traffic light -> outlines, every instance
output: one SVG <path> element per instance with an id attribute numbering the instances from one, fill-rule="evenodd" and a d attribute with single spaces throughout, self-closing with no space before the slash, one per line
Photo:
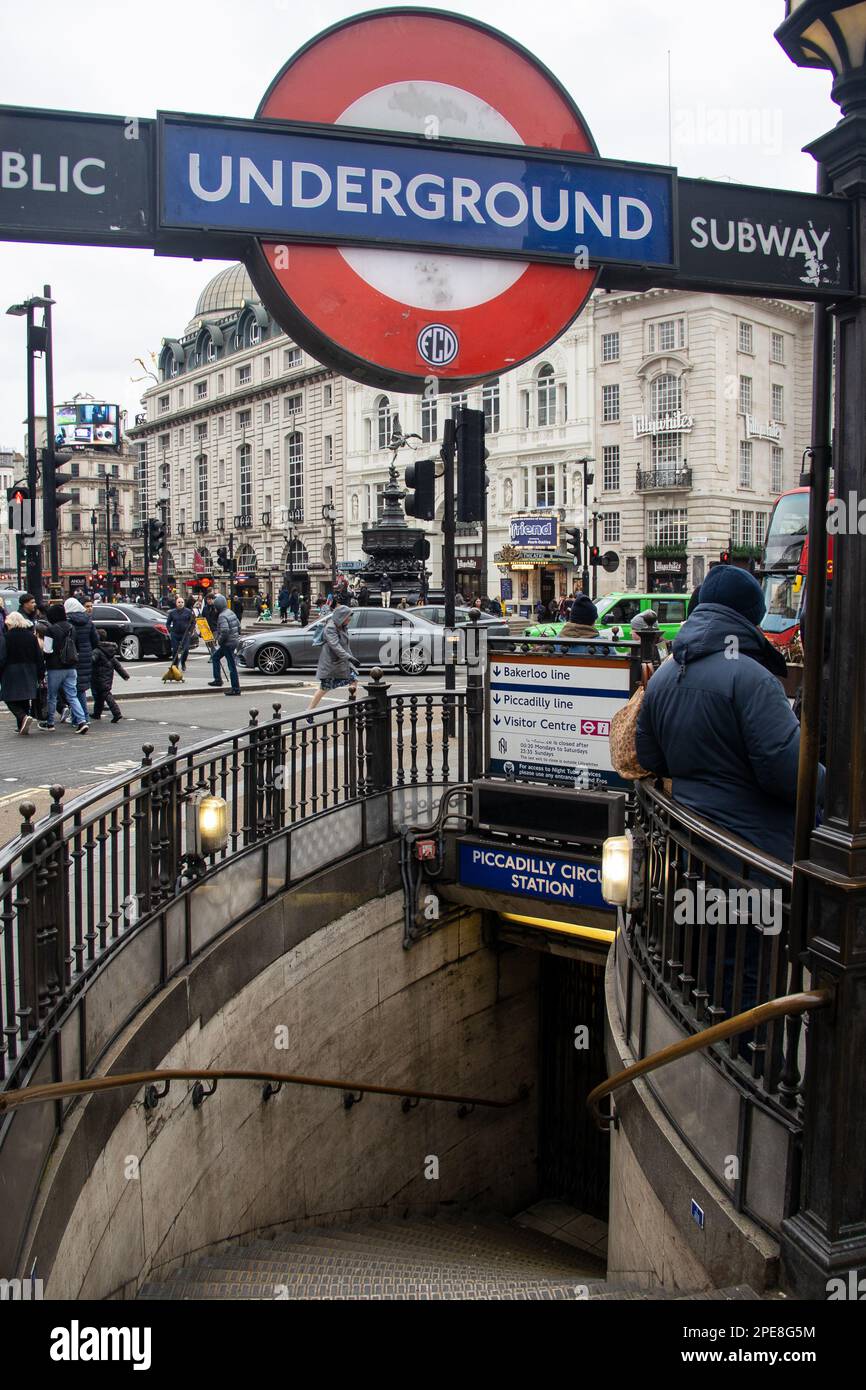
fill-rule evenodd
<path id="1" fill-rule="evenodd" d="M 229 558 L 228 554 L 228 550 L 226 546 L 222 546 L 217 549 L 217 558 L 220 568 L 225 572 L 230 573 L 232 569 L 232 562 Z"/>
<path id="2" fill-rule="evenodd" d="M 43 527 L 46 532 L 56 531 L 58 524 L 57 510 L 62 505 L 72 500 L 70 496 L 59 492 L 60 488 L 73 481 L 73 473 L 60 471 L 69 462 L 73 455 L 73 450 L 65 448 L 59 448 L 55 445 L 44 448 L 41 452 L 43 500 Z"/>
<path id="3" fill-rule="evenodd" d="M 565 534 L 567 538 L 567 552 L 571 555 L 574 566 L 579 566 L 581 561 L 581 533 L 579 528 L 575 527 L 565 528 Z"/>
<path id="4" fill-rule="evenodd" d="M 600 547 L 597 545 L 592 545 L 589 549 L 589 561 L 590 565 L 596 566 L 601 563 L 601 556 Z"/>
<path id="5" fill-rule="evenodd" d="M 462 523 L 483 521 L 486 513 L 485 482 L 486 478 L 484 435 L 484 412 L 461 407 L 455 413 L 455 425 L 457 460 L 457 520 Z"/>
<path id="6" fill-rule="evenodd" d="M 730 550 L 725 550 L 720 553 L 720 563 L 725 564 L 730 564 L 731 560 L 731 554 Z"/>
<path id="7" fill-rule="evenodd" d="M 436 460 L 432 459 L 418 459 L 407 466 L 404 474 L 406 487 L 411 490 L 404 502 L 405 515 L 419 519 L 433 520 L 435 515 L 435 474 Z"/>
<path id="8" fill-rule="evenodd" d="M 165 527 L 161 522 L 153 518 L 149 518 L 147 523 L 148 527 L 148 551 L 150 559 L 156 559 L 162 551 L 164 547 Z"/>
<path id="9" fill-rule="evenodd" d="M 112 569 L 118 565 L 118 550 L 114 547 L 109 548 L 109 559 Z"/>
<path id="10" fill-rule="evenodd" d="M 17 484 L 7 489 L 8 527 L 9 531 L 19 537 L 28 536 L 34 531 L 30 505 L 31 497 L 29 488 L 24 484 Z"/>

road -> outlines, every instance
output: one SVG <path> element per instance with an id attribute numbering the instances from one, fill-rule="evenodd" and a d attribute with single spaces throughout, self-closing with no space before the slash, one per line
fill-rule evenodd
<path id="1" fill-rule="evenodd" d="M 68 724 L 59 724 L 53 734 L 33 728 L 28 737 L 17 736 L 13 718 L 4 705 L 0 705 L 0 845 L 18 830 L 17 806 L 21 800 L 35 800 L 39 814 L 50 805 L 47 787 L 58 782 L 67 789 L 68 796 L 140 764 L 143 744 L 152 744 L 158 754 L 168 749 L 168 734 L 178 733 L 183 748 L 247 725 L 250 709 L 258 709 L 261 721 L 271 716 L 273 704 L 279 702 L 285 715 L 304 712 L 316 687 L 314 672 L 290 672 L 281 680 L 245 672 L 241 673 L 242 697 L 234 700 L 207 686 L 212 674 L 206 654 L 192 653 L 189 659 L 185 685 L 163 686 L 161 679 L 167 663 L 148 660 L 127 664 L 130 681 L 115 680 L 114 691 L 124 713 L 123 721 L 112 725 L 107 711 L 101 721 L 92 721 L 88 735 L 76 735 Z M 391 692 L 408 694 L 443 688 L 445 678 L 441 672 L 414 678 L 397 675 L 387 678 Z M 323 710 L 345 702 L 344 692 L 325 695 L 318 709 Z M 458 685 L 464 684 L 458 671 Z"/>

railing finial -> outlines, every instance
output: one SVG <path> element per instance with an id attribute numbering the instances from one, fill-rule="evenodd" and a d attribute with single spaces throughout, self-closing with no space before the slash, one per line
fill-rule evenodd
<path id="1" fill-rule="evenodd" d="M 62 800 L 65 793 L 65 787 L 59 784 L 55 784 L 49 787 L 49 792 L 53 803 L 51 808 L 49 814 L 53 816 L 62 814 L 63 810 Z"/>
<path id="2" fill-rule="evenodd" d="M 20 832 L 21 837 L 29 836 L 34 832 L 33 819 L 36 813 L 36 807 L 34 803 L 29 801 L 20 803 L 18 809 L 22 819 L 22 824 Z"/>
<path id="3" fill-rule="evenodd" d="M 151 756 L 154 750 L 154 745 L 146 743 L 142 745 L 142 751 L 143 755 L 142 762 L 143 766 L 151 766 L 152 761 Z"/>

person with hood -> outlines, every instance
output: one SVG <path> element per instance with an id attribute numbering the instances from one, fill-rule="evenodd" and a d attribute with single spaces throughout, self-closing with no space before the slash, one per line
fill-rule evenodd
<path id="1" fill-rule="evenodd" d="M 243 620 L 244 612 L 244 600 L 241 591 L 238 589 L 232 599 L 231 606 L 231 610 L 237 620 L 240 629 Z"/>
<path id="2" fill-rule="evenodd" d="M 64 604 L 66 617 L 72 626 L 74 637 L 78 652 L 77 681 L 77 695 L 86 717 L 87 711 L 86 701 L 92 678 L 92 651 L 98 640 L 92 619 L 80 601 L 74 598 L 68 598 Z"/>
<path id="3" fill-rule="evenodd" d="M 0 696 L 14 715 L 19 735 L 28 735 L 34 722 L 31 713 L 31 702 L 36 698 L 40 680 L 45 671 L 45 658 L 33 624 L 19 611 L 8 615 L 4 626 L 0 666 Z"/>
<path id="4" fill-rule="evenodd" d="M 304 628 L 308 625 L 310 618 L 310 601 L 308 595 L 303 595 L 299 601 L 299 609 L 298 616 L 301 627 Z"/>
<path id="5" fill-rule="evenodd" d="M 288 620 L 288 613 L 290 605 L 291 596 L 289 591 L 284 583 L 279 591 L 277 600 L 280 614 L 280 621 L 285 624 Z"/>
<path id="6" fill-rule="evenodd" d="M 118 646 L 109 640 L 105 629 L 97 629 L 98 641 L 93 650 L 93 719 L 101 719 L 103 707 L 107 705 L 112 714 L 112 724 L 120 721 L 123 717 L 119 706 L 111 693 L 115 671 L 125 680 L 129 680 L 129 675 L 117 658 Z"/>
<path id="7" fill-rule="evenodd" d="M 348 686 L 350 695 L 355 693 L 357 677 L 349 642 L 348 625 L 353 610 L 345 605 L 338 605 L 324 621 L 323 637 L 316 674 L 321 686 L 313 696 L 308 711 L 309 718 L 326 691 Z"/>
<path id="8" fill-rule="evenodd" d="M 231 689 L 224 693 L 228 696 L 241 695 L 239 679 L 234 653 L 240 639 L 240 624 L 235 614 L 229 607 L 225 595 L 217 594 L 214 600 L 214 606 L 218 615 L 217 625 L 215 630 L 216 648 L 212 657 L 212 663 L 214 679 L 208 685 L 215 687 L 222 687 L 221 661 L 225 660 L 231 684 Z"/>
<path id="9" fill-rule="evenodd" d="M 606 654 L 608 649 L 603 646 L 588 645 L 593 639 L 597 640 L 599 635 L 595 625 L 598 615 L 597 607 L 587 596 L 581 593 L 572 602 L 567 621 L 558 634 L 560 638 L 571 639 L 571 643 L 555 649 L 565 654 L 582 656 L 589 655 Z"/>
<path id="10" fill-rule="evenodd" d="M 44 639 L 47 687 L 47 707 L 45 719 L 39 722 L 40 730 L 54 731 L 58 698 L 61 693 L 71 713 L 74 728 L 84 733 L 88 728 L 86 704 L 79 699 L 77 688 L 78 649 L 73 626 L 68 618 L 63 603 L 50 604 L 47 615 L 49 622 Z"/>
<path id="11" fill-rule="evenodd" d="M 185 670 L 192 636 L 195 630 L 195 618 L 192 598 L 185 600 L 178 594 L 173 609 L 168 613 L 167 624 L 171 642 L 171 661 L 176 664 L 179 658 L 181 668 Z"/>
<path id="12" fill-rule="evenodd" d="M 786 671 L 785 661 L 758 628 L 766 608 L 760 584 L 746 570 L 728 565 L 713 566 L 701 587 L 698 605 L 680 629 L 672 648 L 673 659 L 662 664 L 647 686 L 637 725 L 636 754 L 641 766 L 672 781 L 673 799 L 786 863 L 792 862 L 800 730 L 781 683 Z M 818 803 L 823 801 L 824 766 L 819 767 Z"/>

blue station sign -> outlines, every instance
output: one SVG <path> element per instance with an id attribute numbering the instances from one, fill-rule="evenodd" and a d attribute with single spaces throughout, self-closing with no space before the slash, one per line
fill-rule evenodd
<path id="1" fill-rule="evenodd" d="M 570 905 L 609 909 L 609 905 L 601 895 L 601 861 L 560 855 L 509 845 L 496 846 L 462 841 L 459 845 L 459 883 L 464 886 Z"/>
<path id="2" fill-rule="evenodd" d="M 208 228 L 311 243 L 401 246 L 511 258 L 590 264 L 615 263 L 670 268 L 675 262 L 673 170 L 550 151 L 452 140 L 431 140 L 356 132 L 289 122 L 238 122 L 162 114 L 159 121 L 160 225 L 168 229 L 191 231 Z"/>

